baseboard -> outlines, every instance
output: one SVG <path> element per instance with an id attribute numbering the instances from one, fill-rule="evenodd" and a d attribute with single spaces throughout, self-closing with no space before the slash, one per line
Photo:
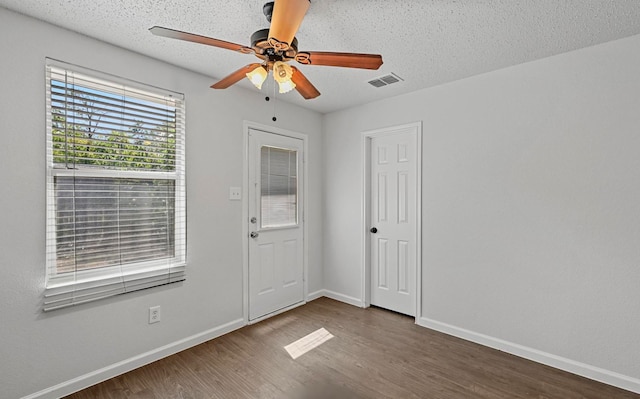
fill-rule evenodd
<path id="1" fill-rule="evenodd" d="M 426 318 L 416 318 L 416 323 L 421 326 L 505 352 L 520 357 L 540 363 L 590 379 L 610 385 L 636 393 L 640 393 L 640 379 L 634 378 L 579 362 L 520 345 L 437 321 Z"/>
<path id="2" fill-rule="evenodd" d="M 262 321 L 275 316 L 289 311 L 301 306 L 305 305 L 307 303 L 304 301 L 302 301 L 275 311 L 262 316 L 252 320 L 248 320 L 247 324 L 250 325 L 255 324 Z"/>
<path id="3" fill-rule="evenodd" d="M 239 319 L 223 325 L 183 339 L 114 364 L 43 390 L 23 397 L 22 399 L 53 399 L 62 397 L 68 395 L 140 367 L 205 342 L 223 335 L 243 327 L 245 324 L 243 319 Z"/>
<path id="4" fill-rule="evenodd" d="M 363 301 L 361 299 L 349 296 L 343 294 L 328 290 L 324 290 L 323 295 L 329 298 L 355 306 L 360 307 L 364 307 Z"/>
<path id="5" fill-rule="evenodd" d="M 319 290 L 308 294 L 307 297 L 307 302 L 314 301 L 312 300 L 318 299 L 324 296 L 325 296 L 325 290 Z"/>

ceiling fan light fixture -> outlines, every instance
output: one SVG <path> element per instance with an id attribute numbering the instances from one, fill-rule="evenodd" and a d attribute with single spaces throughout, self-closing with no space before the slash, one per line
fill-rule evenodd
<path id="1" fill-rule="evenodd" d="M 294 89 L 296 85 L 291 79 L 294 72 L 291 66 L 281 61 L 276 61 L 273 65 L 273 76 L 279 86 L 279 93 L 283 94 L 288 92 Z"/>
<path id="2" fill-rule="evenodd" d="M 273 75 L 275 80 L 279 83 L 283 83 L 287 81 L 290 81 L 293 74 L 293 70 L 291 66 L 281 61 L 276 61 L 273 65 Z"/>
<path id="3" fill-rule="evenodd" d="M 296 84 L 292 82 L 294 81 L 289 80 L 288 81 L 280 82 L 278 82 L 279 86 L 279 93 L 283 94 L 286 93 L 287 93 L 292 90 L 296 87 Z"/>
<path id="4" fill-rule="evenodd" d="M 258 90 L 261 90 L 262 85 L 266 79 L 268 74 L 264 66 L 261 65 L 256 68 L 250 72 L 246 74 L 247 78 L 251 81 Z"/>

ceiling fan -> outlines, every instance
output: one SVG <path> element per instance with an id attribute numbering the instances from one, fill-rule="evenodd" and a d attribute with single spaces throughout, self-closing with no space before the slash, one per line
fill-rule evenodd
<path id="1" fill-rule="evenodd" d="M 381 55 L 370 54 L 309 51 L 298 51 L 298 43 L 295 35 L 310 5 L 310 0 L 275 0 L 264 5 L 263 12 L 271 24 L 270 28 L 259 30 L 251 34 L 251 47 L 158 26 L 149 29 L 155 35 L 198 43 L 248 54 L 253 54 L 263 62 L 249 64 L 239 69 L 211 86 L 215 89 L 224 89 L 247 77 L 259 90 L 269 74 L 272 70 L 274 79 L 279 84 L 279 93 L 285 93 L 295 88 L 305 99 L 314 99 L 321 94 L 296 67 L 288 64 L 292 59 L 303 65 L 333 66 L 376 70 L 383 64 Z"/>

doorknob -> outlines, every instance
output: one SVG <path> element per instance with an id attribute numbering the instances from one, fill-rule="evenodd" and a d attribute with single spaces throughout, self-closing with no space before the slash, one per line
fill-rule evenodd
<path id="1" fill-rule="evenodd" d="M 257 238 L 259 235 L 259 233 L 258 233 L 254 231 L 255 232 L 251 232 L 250 235 L 251 238 Z"/>
<path id="2" fill-rule="evenodd" d="M 374 234 L 378 232 L 376 231 L 378 231 L 376 227 L 372 227 L 370 230 L 370 232 Z"/>

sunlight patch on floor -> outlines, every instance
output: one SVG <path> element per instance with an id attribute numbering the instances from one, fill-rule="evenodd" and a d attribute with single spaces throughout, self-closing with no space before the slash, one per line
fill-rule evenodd
<path id="1" fill-rule="evenodd" d="M 328 340 L 334 337 L 325 328 L 321 328 L 304 337 L 284 347 L 284 348 L 290 355 L 294 359 L 298 358 L 307 352 L 317 347 Z"/>

